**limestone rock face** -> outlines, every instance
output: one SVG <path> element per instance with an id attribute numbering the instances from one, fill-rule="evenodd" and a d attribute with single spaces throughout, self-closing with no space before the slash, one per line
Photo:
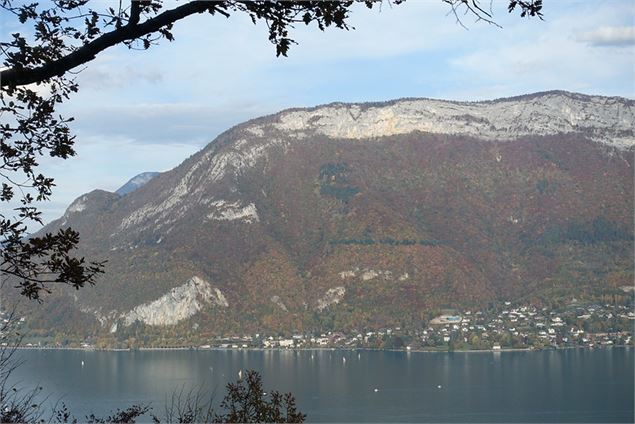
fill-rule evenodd
<path id="1" fill-rule="evenodd" d="M 484 102 L 456 102 L 428 99 L 408 99 L 370 105 L 346 104 L 334 104 L 309 110 L 282 112 L 274 126 L 279 129 L 304 135 L 313 130 L 333 138 L 358 139 L 369 139 L 417 131 L 441 134 L 457 134 L 470 135 L 493 140 L 510 140 L 529 135 L 552 135 L 561 133 L 588 132 L 591 139 L 610 145 L 625 148 L 633 146 L 635 142 L 632 124 L 635 119 L 635 108 L 633 102 L 625 99 L 578 95 L 564 92 L 551 92 L 528 96 Z"/>
<path id="2" fill-rule="evenodd" d="M 327 290 L 324 296 L 317 301 L 317 310 L 321 311 L 329 306 L 334 304 L 338 304 L 342 299 L 346 291 L 345 287 L 339 286 Z"/>
<path id="3" fill-rule="evenodd" d="M 148 303 L 143 304 L 136 307 L 131 311 L 122 316 L 125 325 L 128 326 L 137 321 L 150 325 L 155 325 L 162 326 L 173 325 L 183 320 L 190 318 L 206 306 L 211 305 L 219 306 L 225 308 L 229 306 L 227 301 L 219 289 L 212 287 L 209 282 L 195 276 L 193 277 L 183 285 L 174 288 L 160 298 Z"/>

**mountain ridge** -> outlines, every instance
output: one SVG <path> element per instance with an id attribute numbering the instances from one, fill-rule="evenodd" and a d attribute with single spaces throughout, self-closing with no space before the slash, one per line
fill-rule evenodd
<path id="1" fill-rule="evenodd" d="M 224 134 L 250 127 L 256 124 L 268 121 L 272 119 L 277 118 L 289 113 L 300 112 L 312 112 L 331 107 L 352 107 L 357 106 L 365 108 L 391 106 L 403 102 L 415 101 L 416 102 L 435 102 L 447 104 L 464 105 L 471 105 L 490 104 L 525 100 L 529 100 L 546 96 L 561 96 L 571 98 L 578 100 L 588 100 L 594 98 L 617 101 L 622 101 L 625 105 L 635 109 L 635 101 L 624 97 L 616 96 L 584 95 L 586 94 L 565 91 L 561 90 L 550 90 L 548 91 L 527 94 L 490 100 L 472 101 L 461 101 L 445 100 L 430 98 L 406 97 L 392 100 L 377 102 L 356 102 L 352 103 L 338 102 L 333 102 L 311 107 L 297 108 L 288 108 L 272 114 L 251 119 L 243 123 L 234 126 L 224 132 L 198 152 L 185 159 L 178 167 L 182 166 L 186 162 L 200 154 L 205 150 L 211 148 Z M 635 138 L 632 128 L 626 143 L 618 145 L 613 147 L 629 149 L 635 147 Z M 142 173 L 132 178 L 128 183 L 141 175 L 150 174 L 158 175 L 159 173 L 151 172 L 146 173 Z M 631 111 L 630 115 L 632 120 L 635 112 Z M 125 185 L 116 191 L 118 193 Z"/>

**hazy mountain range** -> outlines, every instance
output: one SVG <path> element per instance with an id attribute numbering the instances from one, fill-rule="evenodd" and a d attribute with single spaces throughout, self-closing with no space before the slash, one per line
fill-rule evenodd
<path id="1" fill-rule="evenodd" d="M 125 195 L 139 188 L 144 185 L 148 182 L 153 178 L 159 174 L 159 172 L 144 172 L 137 175 L 132 178 L 121 187 L 114 192 L 121 196 Z"/>
<path id="2" fill-rule="evenodd" d="M 96 190 L 76 199 L 61 218 L 49 224 L 42 232 L 70 225 L 82 235 L 81 254 L 108 261 L 106 273 L 96 286 L 75 291 L 60 288 L 29 312 L 30 326 L 43 332 L 64 327 L 73 334 L 118 334 L 140 325 L 167 331 L 197 331 L 203 335 L 316 329 L 376 328 L 389 325 L 417 325 L 442 307 L 483 307 L 492 302 L 523 299 L 533 300 L 615 289 L 633 282 L 633 168 L 635 108 L 633 100 L 559 92 L 547 92 L 485 102 L 458 102 L 424 99 L 404 99 L 380 103 L 352 104 L 337 103 L 306 109 L 292 109 L 246 122 L 228 130 L 173 170 L 156 175 L 143 174 L 115 193 Z"/>

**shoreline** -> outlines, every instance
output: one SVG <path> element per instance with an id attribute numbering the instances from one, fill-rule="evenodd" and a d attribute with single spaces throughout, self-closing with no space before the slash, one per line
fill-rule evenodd
<path id="1" fill-rule="evenodd" d="M 359 348 L 349 348 L 339 347 L 327 348 L 323 347 L 307 348 L 257 348 L 253 347 L 245 348 L 229 348 L 213 347 L 209 348 L 187 347 L 161 348 L 144 347 L 136 348 L 94 348 L 72 347 L 54 347 L 48 346 L 44 347 L 30 346 L 7 346 L 8 349 L 23 350 L 49 350 L 72 351 L 101 352 L 131 352 L 154 351 L 235 351 L 260 351 L 291 352 L 314 351 L 334 351 L 357 352 L 365 351 L 380 352 L 425 353 L 491 353 L 514 352 L 535 352 L 565 350 L 578 349 L 591 350 L 613 348 L 625 348 L 630 349 L 635 347 L 630 345 L 608 345 L 606 346 L 575 346 L 553 347 L 540 349 L 532 348 L 513 348 L 466 350 L 452 350 L 454 351 L 440 350 L 412 349 L 411 350 L 401 349 Z"/>

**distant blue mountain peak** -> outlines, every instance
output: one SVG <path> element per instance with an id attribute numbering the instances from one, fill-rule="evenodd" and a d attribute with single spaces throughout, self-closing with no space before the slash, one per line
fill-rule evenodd
<path id="1" fill-rule="evenodd" d="M 128 194 L 136 190 L 147 183 L 153 178 L 159 174 L 159 172 L 145 172 L 139 174 L 132 178 L 122 186 L 114 192 L 122 196 Z"/>

